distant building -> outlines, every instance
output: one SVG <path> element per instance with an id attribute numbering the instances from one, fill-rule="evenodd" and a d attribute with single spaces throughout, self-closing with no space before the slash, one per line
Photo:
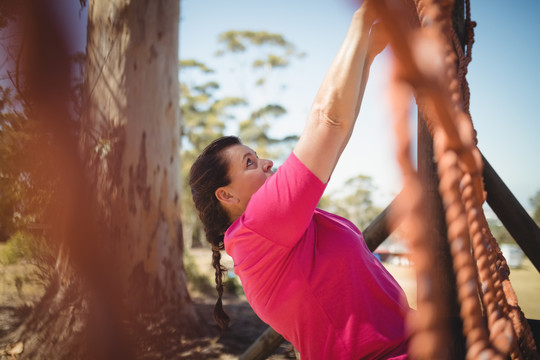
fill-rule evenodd
<path id="1" fill-rule="evenodd" d="M 388 263 L 393 265 L 408 266 L 412 265 L 412 261 L 410 257 L 410 251 L 403 241 L 394 236 L 391 236 L 380 245 L 374 252 L 378 259 L 382 262 Z"/>
<path id="2" fill-rule="evenodd" d="M 506 260 L 509 267 L 512 268 L 517 268 L 521 267 L 524 257 L 524 253 L 518 245 L 514 244 L 509 244 L 505 243 L 500 245 L 500 248 Z"/>

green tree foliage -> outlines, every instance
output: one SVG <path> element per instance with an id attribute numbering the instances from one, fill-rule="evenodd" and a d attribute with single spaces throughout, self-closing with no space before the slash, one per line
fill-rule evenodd
<path id="1" fill-rule="evenodd" d="M 493 236 L 496 239 L 498 243 L 502 244 L 503 243 L 508 243 L 515 244 L 515 240 L 512 237 L 508 231 L 500 221 L 501 220 L 495 219 L 488 219 L 488 225 Z"/>
<path id="2" fill-rule="evenodd" d="M 279 34 L 249 31 L 226 31 L 219 36 L 219 48 L 216 55 L 222 57 L 230 56 L 234 67 L 231 71 L 238 74 L 238 81 L 247 84 L 249 89 L 242 98 L 222 95 L 220 84 L 208 79 L 215 75 L 215 71 L 197 60 L 181 60 L 181 108 L 183 119 L 182 179 L 187 179 L 192 162 L 210 141 L 222 135 L 234 125 L 238 126 L 238 135 L 245 144 L 253 148 L 260 157 L 279 161 L 289 154 L 298 139 L 297 135 L 278 137 L 272 135 L 272 129 L 277 120 L 288 112 L 286 108 L 271 98 L 269 88 L 273 86 L 281 89 L 285 86 L 268 80 L 277 69 L 284 69 L 296 58 L 301 58 L 305 55 L 297 51 L 295 46 Z M 371 194 L 374 188 L 370 177 L 360 175 L 347 181 L 342 189 L 322 198 L 320 204 L 324 209 L 346 217 L 362 228 L 368 225 L 381 210 L 372 204 Z M 203 244 L 204 235 L 194 209 L 187 180 L 183 183 L 183 221 L 185 238 L 188 247 L 192 244 Z M 264 101 L 253 99 L 251 95 L 257 90 L 263 93 L 256 98 Z M 249 77 L 239 71 L 251 70 L 255 77 Z M 247 110 L 247 116 L 242 116 L 240 109 Z"/>
<path id="3" fill-rule="evenodd" d="M 278 104 L 269 104 L 252 112 L 248 119 L 239 122 L 239 136 L 243 141 L 247 145 L 253 148 L 261 158 L 280 159 L 290 151 L 293 143 L 298 140 L 298 136 L 292 135 L 280 138 L 270 136 L 270 133 L 273 121 L 286 113 L 286 109 L 282 106 Z"/>
<path id="4" fill-rule="evenodd" d="M 24 102 L 24 84 L 20 83 L 17 86 L 13 83 L 0 89 L 0 241 L 6 241 L 15 231 L 24 230 L 29 226 L 46 221 L 42 217 L 45 209 L 54 198 L 55 188 L 58 180 L 51 176 L 55 167 L 51 164 L 50 147 L 54 141 L 50 134 L 46 133 L 41 129 L 40 124 L 32 115 L 32 104 Z M 81 108 L 82 101 L 80 87 L 82 77 L 73 82 L 72 113 L 74 119 L 69 130 L 70 134 L 77 136 L 77 121 Z"/>
<path id="5" fill-rule="evenodd" d="M 26 178 L 25 174 L 19 171 L 20 159 L 27 137 L 25 130 L 24 120 L 21 115 L 15 112 L 13 108 L 11 89 L 7 88 L 0 88 L 0 241 L 6 241 L 17 227 L 17 223 L 20 218 L 17 208 L 19 205 L 19 200 L 24 192 L 24 188 L 27 183 L 19 180 Z"/>
<path id="6" fill-rule="evenodd" d="M 233 72 L 240 74 L 240 67 L 244 70 L 249 69 L 250 73 L 242 72 L 240 81 L 247 82 L 252 81 L 253 91 L 246 95 L 250 110 L 249 115 L 239 123 L 238 133 L 244 143 L 256 150 L 260 157 L 269 158 L 279 160 L 290 151 L 293 144 L 299 137 L 293 135 L 282 137 L 272 137 L 272 127 L 279 118 L 288 112 L 281 104 L 271 99 L 269 88 L 282 89 L 287 85 L 269 81 L 278 70 L 287 68 L 293 60 L 303 58 L 305 54 L 297 50 L 295 45 L 285 39 L 284 35 L 262 31 L 240 31 L 230 30 L 219 35 L 219 48 L 216 54 L 221 57 L 231 56 L 234 68 Z M 260 101 L 250 99 L 250 95 L 258 91 Z"/>
<path id="7" fill-rule="evenodd" d="M 15 92 L 10 87 L 1 89 L 0 114 L 0 241 L 5 241 L 12 235 L 18 231 L 25 230 L 28 226 L 40 222 L 44 209 L 51 200 L 55 184 L 54 179 L 48 179 L 45 174 L 50 166 L 45 159 L 51 139 L 39 129 L 39 123 L 31 118 L 31 109 L 28 104 L 24 103 L 19 96 L 11 95 Z M 37 143 L 46 145 L 38 148 Z M 33 154 L 30 159 L 29 154 Z"/>
<path id="8" fill-rule="evenodd" d="M 8 86 L 9 72 L 8 64 L 11 64 L 8 54 L 10 52 L 9 45 L 9 36 L 5 29 L 16 17 L 18 10 L 18 2 L 15 0 L 0 1 L 0 27 L 2 39 L 0 46 L 2 55 L 0 59 L 0 99 L 0 242 L 4 242 L 15 230 L 15 209 L 17 205 L 17 173 L 16 168 L 17 160 L 13 156 L 19 156 L 22 149 L 20 138 L 25 135 L 21 131 L 21 120 L 19 116 L 15 111 L 13 89 Z"/>
<path id="9" fill-rule="evenodd" d="M 0 29 L 2 29 L 2 51 L 0 73 L 0 128 L 0 243 L 5 241 L 21 226 L 23 209 L 28 207 L 28 203 L 23 199 L 30 186 L 28 179 L 28 170 L 22 160 L 26 145 L 30 137 L 31 127 L 24 112 L 24 107 L 20 106 L 22 98 L 15 89 L 13 67 L 14 48 L 12 39 L 15 35 L 5 29 L 11 22 L 15 20 L 20 9 L 16 1 L 3 1 L 0 5 Z"/>
<path id="10" fill-rule="evenodd" d="M 347 180 L 341 188 L 330 193 L 322 197 L 319 206 L 323 209 L 346 218 L 352 222 L 361 229 L 365 229 L 375 218 L 382 210 L 374 205 L 372 199 L 372 193 L 376 190 L 371 177 L 363 175 L 358 175 Z"/>
<path id="11" fill-rule="evenodd" d="M 540 226 L 540 190 L 538 191 L 529 200 L 529 202 L 532 207 L 532 215 L 531 215 L 534 221 Z"/>
<path id="12" fill-rule="evenodd" d="M 208 80 L 203 75 L 213 74 L 213 70 L 209 68 L 204 64 L 193 60 L 180 60 L 181 72 L 181 97 L 180 102 L 183 121 L 182 132 L 183 137 L 184 155 L 187 161 L 193 160 L 208 143 L 218 137 L 223 135 L 226 125 L 226 121 L 234 118 L 230 111 L 232 107 L 246 105 L 246 101 L 242 98 L 225 96 L 220 99 L 216 94 L 220 87 L 218 83 L 212 80 Z"/>
<path id="13" fill-rule="evenodd" d="M 192 203 L 191 194 L 187 180 L 190 168 L 196 158 L 211 141 L 223 135 L 232 128 L 238 127 L 237 134 L 245 144 L 255 149 L 260 157 L 276 159 L 281 157 L 291 150 L 291 141 L 298 140 L 297 136 L 274 137 L 270 135 L 272 126 L 278 118 L 286 114 L 286 110 L 282 105 L 269 101 L 258 105 L 249 96 L 252 90 L 241 96 L 234 96 L 223 94 L 220 84 L 215 81 L 216 75 L 215 71 L 203 63 L 194 59 L 184 59 L 180 61 L 181 76 L 181 99 L 180 104 L 183 121 L 182 132 L 182 178 L 184 179 L 182 196 L 184 233 L 187 245 L 201 245 L 204 235 Z M 250 59 L 249 68 L 256 74 L 257 80 L 252 82 L 243 77 L 238 80 L 252 88 L 270 86 L 267 80 L 275 69 L 287 67 L 293 57 L 300 57 L 293 44 L 289 43 L 282 35 L 265 32 L 243 31 L 228 31 L 219 36 L 220 48 L 215 55 L 221 56 L 234 55 L 236 61 L 241 56 L 242 62 L 233 61 L 234 67 L 241 67 L 245 59 Z M 242 115 L 247 112 L 248 116 Z"/>
<path id="14" fill-rule="evenodd" d="M 196 158 L 211 141 L 219 137 L 223 136 L 227 121 L 234 119 L 230 109 L 247 104 L 243 98 L 231 97 L 218 97 L 216 94 L 219 89 L 219 83 L 207 79 L 207 75 L 213 74 L 213 70 L 202 63 L 194 60 L 180 60 L 181 72 L 181 94 L 180 105 L 183 122 L 182 129 L 181 173 L 182 179 L 186 179 L 182 185 L 182 205 L 183 210 L 182 219 L 186 239 L 188 244 L 200 245 L 203 236 L 202 227 L 195 211 L 188 182 L 190 168 Z"/>
<path id="15" fill-rule="evenodd" d="M 490 230 L 495 238 L 499 243 L 505 243 L 516 244 L 515 240 L 504 226 L 499 219 L 488 219 L 488 223 Z M 535 222 L 540 226 L 540 190 L 535 195 L 530 198 L 529 201 L 532 207 L 532 217 Z"/>
<path id="16" fill-rule="evenodd" d="M 222 46 L 215 54 L 221 56 L 227 53 L 243 53 L 251 49 L 255 48 L 259 51 L 259 55 L 252 61 L 253 68 L 257 69 L 287 67 L 293 57 L 301 57 L 305 55 L 297 51 L 295 46 L 284 38 L 281 34 L 271 33 L 264 31 L 240 31 L 230 30 L 219 35 L 219 42 Z"/>
<path id="17" fill-rule="evenodd" d="M 53 198 L 56 187 L 56 179 L 49 178 L 45 175 L 50 165 L 45 159 L 49 149 L 42 146 L 38 148 L 35 143 L 48 144 L 48 135 L 39 131 L 39 124 L 25 113 L 16 110 L 21 104 L 12 98 L 10 89 L 3 89 L 0 114 L 0 241 L 8 241 L 0 258 L 0 264 L 13 263 L 23 258 L 35 265 L 35 274 L 45 284 L 52 280 L 56 251 L 56 247 L 42 235 L 47 226 L 43 222 L 44 211 Z M 27 155 L 32 152 L 32 159 Z"/>
<path id="18" fill-rule="evenodd" d="M 21 2 L 16 0 L 0 1 L 0 29 L 2 38 L 0 64 L 0 241 L 6 241 L 11 237 L 16 235 L 20 238 L 20 233 L 28 233 L 28 227 L 42 226 L 44 221 L 43 216 L 45 209 L 54 197 L 54 193 L 57 180 L 50 177 L 52 167 L 48 160 L 49 147 L 54 141 L 50 134 L 43 132 L 33 114 L 32 104 L 26 95 L 25 74 L 21 73 L 21 55 L 24 51 L 25 35 L 18 27 L 10 26 L 16 22 L 21 13 Z M 74 54 L 73 60 L 79 71 L 73 82 L 71 107 L 73 119 L 78 119 L 82 105 L 82 87 L 84 54 Z M 68 130 L 76 137 L 76 124 L 73 120 L 73 128 Z"/>

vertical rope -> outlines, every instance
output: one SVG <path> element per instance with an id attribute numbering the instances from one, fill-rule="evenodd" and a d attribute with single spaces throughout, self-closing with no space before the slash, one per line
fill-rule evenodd
<path id="1" fill-rule="evenodd" d="M 486 328 L 483 321 L 482 313 L 477 293 L 477 274 L 474 259 L 470 251 L 471 246 L 468 229 L 468 224 L 462 199 L 460 184 L 463 174 L 459 166 L 457 154 L 446 146 L 447 142 L 443 133 L 436 132 L 434 142 L 440 179 L 440 192 L 443 199 L 448 227 L 448 239 L 454 264 L 454 270 L 456 274 L 458 297 L 460 304 L 460 314 L 463 321 L 463 331 L 467 341 L 467 358 L 504 359 L 503 354 L 491 347 Z"/>
<path id="2" fill-rule="evenodd" d="M 452 0 L 414 0 L 418 17 L 406 24 L 385 0 L 373 3 L 386 25 L 397 58 L 395 68 L 400 70 L 396 74 L 391 90 L 396 120 L 396 131 L 398 138 L 398 160 L 404 176 L 405 190 L 409 203 L 408 207 L 403 205 L 410 242 L 419 282 L 418 314 L 409 318 L 413 323 L 408 326 L 413 330 L 410 352 L 413 357 L 423 359 L 439 357 L 436 349 L 426 345 L 428 339 L 439 346 L 441 331 L 433 325 L 438 315 L 432 311 L 434 306 L 444 306 L 430 289 L 431 284 L 429 254 L 421 233 L 425 227 L 418 201 L 422 198 L 416 176 L 412 171 L 407 147 L 410 141 L 406 124 L 407 98 L 406 81 L 412 87 L 428 128 L 433 137 L 440 182 L 440 193 L 444 203 L 450 246 L 456 274 L 458 293 L 467 344 L 467 358 L 502 359 L 509 355 L 512 359 L 539 358 L 528 324 L 517 303 L 517 299 L 508 278 L 509 270 L 505 260 L 489 229 L 482 208 L 485 196 L 481 174 L 482 162 L 469 110 L 470 92 L 466 79 L 467 67 L 470 62 L 475 23 L 470 20 L 470 2 L 466 0 L 466 46 L 464 51 L 451 22 Z M 411 24 L 419 19 L 422 28 L 416 32 Z M 404 11 L 409 14 L 411 0 L 404 0 L 406 7 Z M 487 317 L 488 327 L 484 323 L 482 307 Z M 434 61 L 425 60 L 428 54 Z"/>
<path id="3" fill-rule="evenodd" d="M 409 313 L 407 319 L 408 328 L 411 333 L 409 352 L 412 358 L 429 360 L 444 358 L 445 348 L 447 335 L 440 325 L 446 320 L 442 318 L 444 302 L 440 288 L 441 284 L 437 282 L 432 271 L 436 260 L 432 255 L 435 251 L 433 242 L 429 241 L 426 236 L 429 232 L 425 220 L 428 216 L 421 183 L 410 156 L 411 141 L 408 129 L 409 101 L 411 94 L 410 88 L 400 77 L 398 69 L 394 69 L 394 75 L 390 93 L 394 110 L 394 126 L 397 137 L 396 155 L 403 177 L 405 186 L 391 214 L 391 218 L 404 214 L 401 224 L 403 231 L 406 235 L 416 271 L 417 287 L 417 305 L 418 311 Z"/>

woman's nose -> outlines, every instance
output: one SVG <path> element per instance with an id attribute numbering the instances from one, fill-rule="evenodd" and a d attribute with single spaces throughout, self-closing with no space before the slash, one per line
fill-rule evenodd
<path id="1" fill-rule="evenodd" d="M 265 159 L 264 162 L 263 167 L 263 171 L 266 172 L 271 171 L 271 170 L 273 166 L 273 162 L 270 160 Z"/>

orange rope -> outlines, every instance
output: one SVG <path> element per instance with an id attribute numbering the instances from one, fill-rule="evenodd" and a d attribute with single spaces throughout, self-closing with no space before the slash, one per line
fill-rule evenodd
<path id="1" fill-rule="evenodd" d="M 390 6 L 383 0 L 373 2 L 387 28 L 396 57 L 395 72 L 391 94 L 394 106 L 398 149 L 397 156 L 404 178 L 403 202 L 399 205 L 401 213 L 405 213 L 404 226 L 409 235 L 412 254 L 416 267 L 418 283 L 418 312 L 408 319 L 411 332 L 410 355 L 419 359 L 440 358 L 444 343 L 444 331 L 437 325 L 440 321 L 437 309 L 444 305 L 443 300 L 435 294 L 432 274 L 433 262 L 430 244 L 426 240 L 421 187 L 409 156 L 408 113 L 408 100 L 413 90 L 433 140 L 440 181 L 439 191 L 444 203 L 450 248 L 452 254 L 464 334 L 467 341 L 467 359 L 502 359 L 510 355 L 511 359 L 539 358 L 529 326 L 517 303 L 517 299 L 508 278 L 509 270 L 502 254 L 489 229 L 482 207 L 485 197 L 481 174 L 482 162 L 469 112 L 470 91 L 466 80 L 467 69 L 471 56 L 475 23 L 470 20 L 470 3 L 466 0 L 466 48 L 464 52 L 452 24 L 451 17 L 454 1 L 415 0 L 416 12 L 405 21 L 399 11 L 411 14 L 412 0 L 403 0 L 405 7 L 400 10 Z M 484 322 L 482 308 L 487 318 L 487 328 Z"/>
<path id="2" fill-rule="evenodd" d="M 441 317 L 445 313 L 441 311 L 440 304 L 444 302 L 440 288 L 441 284 L 436 280 L 432 271 L 436 259 L 431 255 L 435 252 L 434 244 L 427 239 L 428 230 L 426 222 L 421 220 L 428 217 L 424 196 L 421 183 L 410 156 L 411 140 L 409 135 L 408 126 L 410 87 L 400 77 L 399 70 L 395 68 L 395 82 L 391 92 L 392 103 L 394 107 L 395 121 L 395 131 L 397 135 L 397 159 L 402 171 L 405 185 L 403 191 L 391 213 L 391 221 L 396 221 L 400 214 L 404 214 L 401 224 L 406 233 L 406 237 L 411 251 L 412 260 L 415 265 L 417 282 L 417 308 L 423 311 L 412 312 L 408 315 L 407 322 L 411 334 L 410 343 L 410 355 L 417 359 L 430 359 L 443 358 L 446 335 L 445 330 L 439 325 L 446 320 Z"/>
<path id="3" fill-rule="evenodd" d="M 460 180 L 462 176 L 462 172 L 458 164 L 458 157 L 456 152 L 446 146 L 447 143 L 444 132 L 436 131 L 434 142 L 440 179 L 440 190 L 445 207 L 446 219 L 448 226 L 448 239 L 452 256 L 457 285 L 458 298 L 461 305 L 460 314 L 463 321 L 463 329 L 467 342 L 467 358 L 474 359 L 483 357 L 487 359 L 504 359 L 501 355 L 496 353 L 490 346 L 487 331 L 483 323 L 481 307 L 477 295 L 477 275 L 473 257 L 470 251 L 470 245 L 467 220 L 464 207 L 461 201 Z"/>

